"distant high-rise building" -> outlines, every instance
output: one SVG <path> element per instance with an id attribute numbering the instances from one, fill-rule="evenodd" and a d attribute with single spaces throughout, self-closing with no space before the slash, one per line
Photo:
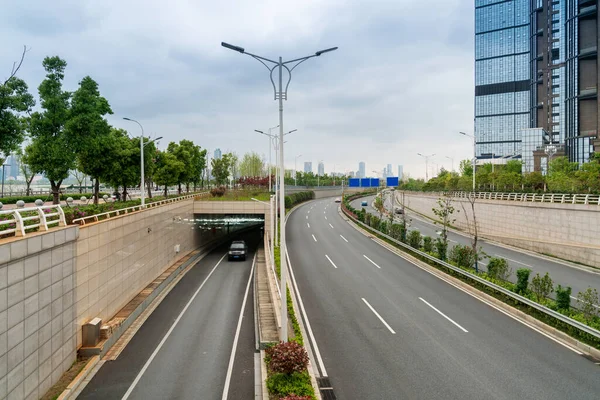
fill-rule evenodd
<path id="1" fill-rule="evenodd" d="M 312 162 L 307 161 L 305 162 L 304 163 L 304 172 L 307 173 L 312 173 Z"/>
<path id="2" fill-rule="evenodd" d="M 403 165 L 398 165 L 398 175 L 399 181 L 402 181 L 403 177 Z"/>
<path id="3" fill-rule="evenodd" d="M 355 178 L 355 172 L 353 171 L 349 171 L 348 174 L 349 177 L 351 178 Z"/>
<path id="4" fill-rule="evenodd" d="M 222 153 L 220 149 L 218 148 L 216 149 L 215 149 L 213 158 L 216 159 L 221 159 L 222 155 Z"/>
<path id="5" fill-rule="evenodd" d="M 386 174 L 389 178 L 390 177 L 393 175 L 392 168 L 392 164 L 387 164 L 387 167 Z"/>
<path id="6" fill-rule="evenodd" d="M 357 173 L 357 177 L 361 178 L 365 178 L 366 176 L 366 167 L 365 162 L 359 162 L 359 167 Z"/>
<path id="7" fill-rule="evenodd" d="M 4 164 L 11 165 L 4 168 L 6 168 L 6 179 L 15 179 L 19 176 L 19 172 L 20 162 L 19 158 L 14 155 L 10 155 L 6 160 Z"/>
<path id="8" fill-rule="evenodd" d="M 319 162 L 318 165 L 318 174 L 319 176 L 323 176 L 324 174 L 324 164 L 323 162 Z"/>

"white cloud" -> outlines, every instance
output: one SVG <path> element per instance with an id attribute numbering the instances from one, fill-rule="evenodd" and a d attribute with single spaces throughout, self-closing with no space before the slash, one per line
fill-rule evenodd
<path id="1" fill-rule="evenodd" d="M 436 162 L 450 168 L 447 156 L 454 157 L 456 168 L 460 159 L 470 157 L 470 142 L 456 132 L 473 130 L 473 4 L 462 0 L 414 0 L 344 1 L 340 0 L 254 1 L 112 1 L 96 2 L 31 0 L 6 4 L 0 17 L 0 36 L 11 39 L 0 56 L 0 76 L 7 75 L 23 44 L 31 47 L 20 75 L 34 92 L 43 78 L 42 59 L 48 55 L 59 55 L 68 61 L 65 88 L 75 90 L 78 81 L 87 74 L 96 79 L 116 114 L 109 119 L 115 125 L 136 132 L 136 128 L 121 120 L 124 115 L 141 120 L 147 132 L 163 136 L 162 147 L 170 140 L 191 139 L 205 148 L 266 153 L 268 143 L 252 130 L 277 125 L 278 115 L 267 70 L 256 61 L 219 46 L 225 40 L 271 59 L 281 55 L 286 59 L 307 55 L 325 47 L 340 46 L 338 51 L 306 62 L 295 70 L 284 112 L 285 129 L 297 129 L 286 145 L 286 165 L 291 168 L 296 154 L 303 154 L 302 161 L 323 159 L 327 170 L 357 170 L 359 161 L 367 161 L 367 171 L 380 170 L 389 163 L 404 165 L 404 171 L 414 176 L 425 176 L 425 163 L 416 153 L 437 153 Z"/>

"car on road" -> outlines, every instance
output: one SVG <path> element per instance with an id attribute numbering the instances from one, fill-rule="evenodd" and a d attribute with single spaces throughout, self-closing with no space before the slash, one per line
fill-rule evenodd
<path id="1" fill-rule="evenodd" d="M 365 200 L 364 199 L 361 203 L 361 206 L 366 207 L 364 206 L 368 206 L 368 202 Z"/>
<path id="2" fill-rule="evenodd" d="M 395 214 L 404 214 L 404 210 L 401 208 L 396 208 L 395 210 Z"/>
<path id="3" fill-rule="evenodd" d="M 238 241 L 233 241 L 229 247 L 228 256 L 228 261 L 236 260 L 240 260 L 245 261 L 246 259 L 248 249 L 246 243 L 242 239 Z"/>
<path id="4" fill-rule="evenodd" d="M 341 198 L 337 197 L 336 199 L 335 197 L 335 202 L 337 203 L 341 203 Z"/>

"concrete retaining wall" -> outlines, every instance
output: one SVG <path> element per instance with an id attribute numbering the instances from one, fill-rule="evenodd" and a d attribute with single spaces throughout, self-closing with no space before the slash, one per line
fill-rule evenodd
<path id="1" fill-rule="evenodd" d="M 590 205 L 537 203 L 485 200 L 476 200 L 475 211 L 480 236 L 525 249 L 558 257 L 594 266 L 600 267 L 600 206 Z M 431 209 L 437 206 L 437 196 L 431 196 L 426 194 L 405 192 L 406 206 L 431 218 L 435 217 Z M 466 220 L 473 221 L 470 203 L 465 199 L 454 199 L 454 207 L 461 212 L 454 213 L 455 225 L 465 231 L 470 231 Z M 401 198 L 397 192 L 397 199 Z"/>
<path id="2" fill-rule="evenodd" d="M 74 303 L 75 295 L 76 241 L 79 227 L 73 226 L 42 233 L 29 234 L 26 238 L 4 239 L 0 245 L 0 398 L 16 399 L 41 397 L 60 377 L 76 359 L 76 331 L 77 311 Z"/>

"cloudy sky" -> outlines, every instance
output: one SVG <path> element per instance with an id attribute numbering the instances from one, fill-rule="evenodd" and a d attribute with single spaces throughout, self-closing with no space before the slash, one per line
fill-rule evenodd
<path id="1" fill-rule="evenodd" d="M 19 75 L 35 94 L 44 74 L 41 62 L 45 56 L 58 55 L 68 62 L 64 88 L 72 91 L 86 74 L 95 79 L 114 110 L 109 123 L 138 135 L 138 127 L 122 120 L 122 116 L 138 119 L 147 133 L 164 137 L 159 147 L 187 137 L 211 152 L 216 148 L 242 155 L 249 150 L 268 156 L 268 139 L 252 131 L 278 125 L 278 109 L 266 68 L 250 57 L 221 47 L 221 40 L 243 47 L 248 51 L 272 59 L 282 56 L 285 61 L 311 54 L 317 50 L 337 46 L 339 50 L 308 61 L 295 69 L 284 108 L 284 130 L 298 129 L 285 144 L 286 166 L 293 169 L 295 156 L 300 154 L 298 170 L 304 161 L 324 161 L 326 171 L 357 171 L 359 161 L 367 162 L 367 171 L 380 170 L 387 164 L 401 164 L 411 177 L 425 176 L 425 161 L 417 153 L 436 154 L 431 163 L 450 169 L 452 156 L 455 164 L 472 154 L 471 142 L 457 131 L 473 132 L 473 3 L 466 0 L 253 0 L 169 0 L 81 1 L 77 0 L 30 0 L 7 2 L 1 7 L 0 24 L 2 47 L 0 54 L 0 78 L 8 76 L 12 62 L 18 58 L 24 44 L 30 49 Z"/>

